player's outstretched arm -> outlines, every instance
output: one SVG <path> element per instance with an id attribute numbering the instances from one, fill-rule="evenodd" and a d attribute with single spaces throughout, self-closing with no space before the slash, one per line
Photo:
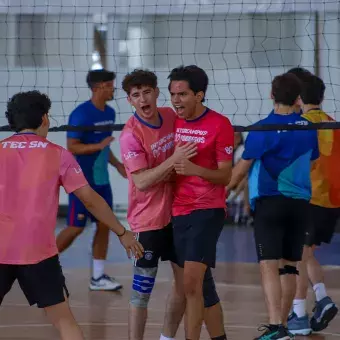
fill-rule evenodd
<path id="1" fill-rule="evenodd" d="M 183 159 L 189 159 L 193 157 L 197 154 L 197 146 L 193 143 L 188 143 L 184 144 L 179 144 L 175 149 L 173 155 L 166 160 L 161 164 L 154 168 L 150 169 L 143 169 L 136 172 L 132 173 L 132 178 L 137 188 L 141 191 L 145 191 L 150 187 L 164 180 L 168 180 L 169 175 L 170 175 L 174 168 L 175 163 Z"/>
<path id="2" fill-rule="evenodd" d="M 102 150 L 111 143 L 114 139 L 112 136 L 106 138 L 99 143 L 91 144 L 86 144 L 82 143 L 79 139 L 71 138 L 67 138 L 67 148 L 72 154 L 76 155 L 87 154 L 91 154 Z"/>
<path id="3" fill-rule="evenodd" d="M 121 243 L 128 253 L 129 255 L 131 251 L 133 255 L 137 258 L 143 257 L 143 248 L 141 244 L 135 239 L 134 234 L 130 231 L 126 230 L 116 217 L 109 206 L 102 197 L 95 192 L 88 184 L 78 189 L 73 192 L 82 202 L 90 213 L 94 216 L 100 221 L 107 226 L 118 236 Z"/>

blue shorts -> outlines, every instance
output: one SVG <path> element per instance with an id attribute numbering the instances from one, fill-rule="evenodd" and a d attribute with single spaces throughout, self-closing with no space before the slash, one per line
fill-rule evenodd
<path id="1" fill-rule="evenodd" d="M 89 212 L 87 210 L 83 204 L 74 194 L 70 194 L 69 197 L 68 213 L 67 220 L 67 226 L 85 227 L 88 218 L 91 218 L 92 222 L 97 222 L 97 219 Z M 100 196 L 104 198 L 104 199 L 111 208 L 113 208 L 113 201 L 112 190 L 110 185 L 106 185 L 102 186 L 91 186 Z"/>

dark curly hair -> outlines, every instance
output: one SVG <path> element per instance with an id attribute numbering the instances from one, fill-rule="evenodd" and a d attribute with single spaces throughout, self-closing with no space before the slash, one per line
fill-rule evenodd
<path id="1" fill-rule="evenodd" d="M 9 100 L 7 104 L 7 110 L 5 114 L 9 124 L 10 128 L 16 132 L 19 132 L 25 129 L 37 129 L 42 123 L 43 116 L 48 113 L 51 107 L 51 102 L 48 96 L 37 91 L 29 91 L 27 92 L 21 92 L 16 94 L 11 98 Z"/>
<path id="2" fill-rule="evenodd" d="M 139 88 L 143 86 L 149 86 L 154 89 L 157 87 L 157 78 L 156 74 L 148 70 L 139 69 L 135 69 L 135 70 L 125 76 L 122 82 L 122 87 L 125 92 L 129 95 L 131 91 L 132 88 L 135 87 Z"/>

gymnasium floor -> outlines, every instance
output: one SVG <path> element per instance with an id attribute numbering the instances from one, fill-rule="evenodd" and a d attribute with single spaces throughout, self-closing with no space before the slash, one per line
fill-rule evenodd
<path id="1" fill-rule="evenodd" d="M 73 247 L 63 254 L 61 258 L 71 296 L 70 300 L 73 311 L 87 339 L 96 340 L 127 340 L 127 310 L 131 280 L 131 265 L 118 241 L 115 237 L 111 237 L 109 254 L 108 274 L 115 276 L 125 286 L 119 293 L 104 292 L 88 292 L 89 276 L 90 254 L 93 229 L 89 226 Z M 258 325 L 266 322 L 266 315 L 255 251 L 251 229 L 245 228 L 225 227 L 218 244 L 218 264 L 214 273 L 224 312 L 226 328 L 229 340 L 249 340 L 260 334 L 257 330 Z M 16 285 L 5 299 L 3 305 L 0 309 L 0 340 L 29 339 L 58 339 L 54 329 L 48 324 L 43 312 L 34 307 L 29 308 L 23 295 Z M 162 264 L 159 271 L 158 282 L 154 290 L 154 294 L 150 303 L 149 316 L 145 339 L 150 340 L 158 340 L 163 320 L 165 300 L 170 287 L 171 273 L 167 264 Z M 318 252 L 319 259 L 326 267 L 325 274 L 329 293 L 340 306 L 340 234 L 335 237 L 332 245 L 322 248 Z M 340 317 L 338 316 L 324 333 L 319 334 L 308 337 L 301 337 L 298 339 L 323 340 L 340 340 Z M 176 339 L 185 339 L 182 325 Z M 313 298 L 310 293 L 309 300 L 309 312 L 313 307 Z M 209 339 L 204 328 L 200 339 Z M 59 227 L 63 227 L 65 220 L 59 220 Z"/>

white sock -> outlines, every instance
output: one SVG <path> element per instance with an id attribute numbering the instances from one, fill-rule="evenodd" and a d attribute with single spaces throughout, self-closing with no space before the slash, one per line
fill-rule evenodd
<path id="1" fill-rule="evenodd" d="M 105 260 L 103 260 L 93 259 L 93 264 L 92 269 L 93 273 L 92 277 L 95 279 L 97 279 L 103 275 L 104 273 Z"/>
<path id="2" fill-rule="evenodd" d="M 317 301 L 321 301 L 323 298 L 327 297 L 327 294 L 325 286 L 323 283 L 318 283 L 313 286 L 313 289 L 315 293 L 316 299 Z"/>
<path id="3" fill-rule="evenodd" d="M 160 340 L 175 340 L 175 338 L 171 338 L 165 337 L 165 336 L 161 334 Z"/>
<path id="4" fill-rule="evenodd" d="M 304 299 L 294 299 L 293 302 L 293 308 L 294 312 L 297 316 L 298 318 L 302 317 L 306 315 L 306 300 Z"/>

